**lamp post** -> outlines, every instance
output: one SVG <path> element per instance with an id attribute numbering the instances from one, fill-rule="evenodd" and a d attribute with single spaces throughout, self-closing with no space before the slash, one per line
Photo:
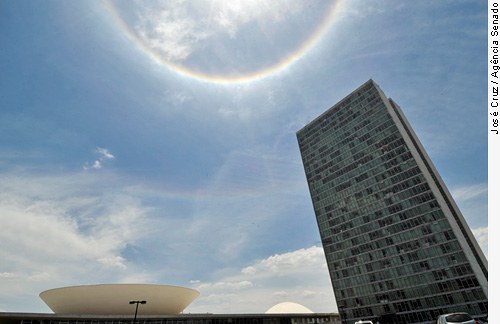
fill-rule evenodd
<path id="1" fill-rule="evenodd" d="M 136 323 L 138 308 L 139 304 L 146 304 L 146 301 L 144 300 L 141 301 L 137 300 L 135 301 L 129 301 L 129 304 L 136 304 L 136 306 L 134 318 L 133 324 L 137 324 Z"/>

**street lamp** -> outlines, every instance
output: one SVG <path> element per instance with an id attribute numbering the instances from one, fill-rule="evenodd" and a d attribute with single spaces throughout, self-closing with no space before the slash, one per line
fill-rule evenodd
<path id="1" fill-rule="evenodd" d="M 141 301 L 137 300 L 135 301 L 129 301 L 129 304 L 136 304 L 136 306 L 134 318 L 133 324 L 137 324 L 136 323 L 138 308 L 139 304 L 146 304 L 146 301 L 144 300 Z"/>

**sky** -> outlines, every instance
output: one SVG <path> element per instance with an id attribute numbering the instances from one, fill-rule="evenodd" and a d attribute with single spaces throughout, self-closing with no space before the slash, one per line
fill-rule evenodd
<path id="1" fill-rule="evenodd" d="M 262 313 L 279 302 L 297 302 L 316 312 L 333 312 L 337 309 L 295 135 L 297 131 L 370 78 L 400 105 L 454 197 L 486 255 L 488 251 L 487 96 L 487 1 L 466 0 L 420 1 L 379 0 L 309 1 L 219 0 L 123 1 L 5 0 L 0 2 L 0 312 L 52 312 L 37 295 L 44 290 L 64 286 L 107 283 L 148 283 L 178 285 L 197 289 L 201 294 L 185 312 L 238 313 Z"/>

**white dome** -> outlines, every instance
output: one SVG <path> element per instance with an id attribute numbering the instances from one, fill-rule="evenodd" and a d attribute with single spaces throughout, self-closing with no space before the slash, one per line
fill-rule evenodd
<path id="1" fill-rule="evenodd" d="M 313 313 L 311 310 L 304 306 L 300 304 L 291 302 L 283 302 L 278 304 L 277 304 L 270 308 L 264 313 L 269 314 L 306 314 Z"/>

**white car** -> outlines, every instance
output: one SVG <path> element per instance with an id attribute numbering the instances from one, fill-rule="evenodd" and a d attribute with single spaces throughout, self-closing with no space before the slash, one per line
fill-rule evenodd
<path id="1" fill-rule="evenodd" d="M 450 314 L 440 315 L 437 320 L 437 324 L 474 324 L 479 323 L 471 317 L 468 313 L 452 313 Z"/>
<path id="2" fill-rule="evenodd" d="M 359 321 L 356 321 L 355 324 L 373 324 L 373 322 L 368 320 L 363 320 Z"/>

